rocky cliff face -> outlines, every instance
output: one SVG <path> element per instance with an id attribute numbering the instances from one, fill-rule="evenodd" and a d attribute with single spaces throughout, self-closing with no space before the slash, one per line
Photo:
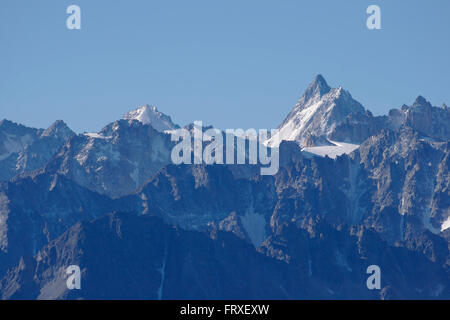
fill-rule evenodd
<path id="1" fill-rule="evenodd" d="M 448 140 L 450 136 L 450 110 L 444 106 L 443 108 L 433 107 L 427 100 L 420 95 L 415 101 L 412 106 L 405 106 L 401 109 L 404 115 L 404 123 L 426 137 L 439 140 Z"/>
<path id="2" fill-rule="evenodd" d="M 154 129 L 151 125 L 132 120 L 119 120 L 106 126 L 98 133 L 90 133 L 74 136 L 68 141 L 54 158 L 45 165 L 44 170 L 47 174 L 56 174 L 63 175 L 80 185 L 93 191 L 113 197 L 117 197 L 131 193 L 147 181 L 157 170 L 170 163 L 170 153 L 173 145 L 168 134 L 162 133 Z"/>
<path id="3" fill-rule="evenodd" d="M 7 120 L 0 121 L 0 181 L 6 181 L 17 175 L 35 170 L 45 165 L 74 133 L 63 121 L 59 120 L 53 123 L 47 130 L 30 128 L 12 122 Z"/>
<path id="4" fill-rule="evenodd" d="M 258 251 L 244 241 L 227 232 L 214 230 L 210 233 L 191 232 L 169 226 L 156 217 L 124 214 L 112 214 L 90 222 L 79 223 L 39 251 L 34 258 L 22 258 L 16 268 L 11 269 L 0 283 L 0 290 L 3 299 L 243 299 L 250 298 L 256 299 L 342 299 L 357 298 L 362 299 L 385 298 L 449 298 L 449 286 L 445 284 L 448 276 L 439 264 L 403 247 L 390 247 L 374 233 L 363 228 L 347 229 L 341 227 L 335 228 L 318 220 L 311 220 L 301 228 L 289 223 L 284 225 L 277 233 L 267 239 Z M 366 288 L 366 268 L 375 261 L 383 269 L 383 286 L 381 290 L 371 291 Z M 65 268 L 75 264 L 81 266 L 81 290 L 67 290 Z"/>
<path id="5" fill-rule="evenodd" d="M 4 273 L 6 269 L 17 263 L 22 256 L 33 255 L 43 246 L 60 235 L 78 221 L 87 220 L 104 215 L 113 210 L 113 204 L 108 197 L 100 195 L 78 185 L 62 176 L 41 174 L 33 177 L 22 178 L 15 181 L 1 184 L 0 199 L 0 274 Z"/>

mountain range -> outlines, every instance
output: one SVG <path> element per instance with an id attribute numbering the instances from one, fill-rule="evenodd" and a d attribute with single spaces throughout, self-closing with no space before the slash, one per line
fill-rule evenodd
<path id="1" fill-rule="evenodd" d="M 46 130 L 30 128 L 7 120 L 0 121 L 0 296 L 4 299 L 450 299 L 450 175 L 450 111 L 446 105 L 437 108 L 420 95 L 410 106 L 404 105 L 383 116 L 374 116 L 341 87 L 331 88 L 322 76 L 318 74 L 279 127 L 278 137 L 264 141 L 269 146 L 279 148 L 280 170 L 273 176 L 260 176 L 257 165 L 173 165 L 170 156 L 174 144 L 169 133 L 181 127 L 153 106 L 146 105 L 128 113 L 121 119 L 107 125 L 99 132 L 76 134 L 62 121 L 57 121 Z M 74 263 L 82 269 L 82 290 L 67 289 L 65 269 Z M 371 265 L 381 266 L 381 286 L 380 290 L 368 290 L 366 268 Z"/>

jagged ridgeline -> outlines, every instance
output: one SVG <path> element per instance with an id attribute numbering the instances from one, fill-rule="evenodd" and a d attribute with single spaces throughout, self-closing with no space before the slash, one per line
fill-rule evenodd
<path id="1" fill-rule="evenodd" d="M 57 121 L 47 129 L 34 129 L 6 120 L 0 122 L 0 293 L 3 299 L 118 299 L 122 298 L 157 299 L 368 299 L 430 298 L 450 299 L 450 214 L 449 163 L 450 112 L 446 106 L 436 107 L 420 96 L 410 105 L 403 105 L 383 116 L 374 116 L 341 87 L 332 89 L 321 75 L 315 78 L 279 127 L 278 137 L 265 141 L 266 146 L 279 147 L 280 168 L 274 176 L 262 176 L 257 165 L 174 165 L 171 161 L 171 131 L 181 128 L 154 106 L 144 106 L 128 113 L 121 119 L 107 125 L 99 132 L 76 134 L 62 121 Z M 81 266 L 82 290 L 68 290 L 65 269 L 71 265 Z M 368 290 L 366 267 L 376 264 L 381 270 L 381 289 Z"/>

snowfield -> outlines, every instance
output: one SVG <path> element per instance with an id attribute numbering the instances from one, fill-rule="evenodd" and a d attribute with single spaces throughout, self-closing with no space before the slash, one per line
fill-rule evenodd
<path id="1" fill-rule="evenodd" d="M 306 156 L 309 154 L 311 156 L 315 155 L 323 157 L 327 156 L 334 159 L 338 156 L 344 154 L 348 154 L 360 147 L 356 144 L 345 143 L 343 142 L 329 141 L 335 145 L 333 146 L 328 146 L 308 147 L 302 149 Z"/>

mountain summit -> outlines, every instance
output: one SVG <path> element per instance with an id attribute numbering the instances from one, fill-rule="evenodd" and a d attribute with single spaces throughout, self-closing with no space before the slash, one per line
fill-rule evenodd
<path id="1" fill-rule="evenodd" d="M 364 113 L 365 109 L 360 103 L 353 99 L 350 93 L 346 91 L 341 87 L 335 88 L 330 88 L 322 75 L 317 75 L 314 80 L 308 87 L 305 92 L 283 122 L 279 127 L 279 136 L 271 139 L 267 143 L 272 146 L 276 144 L 276 138 L 280 140 L 294 141 L 298 142 L 301 147 L 328 145 L 332 144 L 328 139 L 330 134 L 334 129 L 338 125 L 351 113 Z"/>
<path id="2" fill-rule="evenodd" d="M 331 89 L 322 75 L 318 74 L 314 79 L 305 92 L 304 95 L 308 98 L 312 97 L 316 95 L 322 96 L 330 91 Z"/>
<path id="3" fill-rule="evenodd" d="M 145 105 L 138 108 L 132 111 L 131 111 L 124 115 L 123 119 L 128 120 L 136 120 L 144 124 L 148 124 L 158 131 L 163 132 L 167 130 L 171 130 L 179 128 L 179 126 L 173 123 L 170 117 L 163 113 L 158 111 L 156 106 Z"/>

